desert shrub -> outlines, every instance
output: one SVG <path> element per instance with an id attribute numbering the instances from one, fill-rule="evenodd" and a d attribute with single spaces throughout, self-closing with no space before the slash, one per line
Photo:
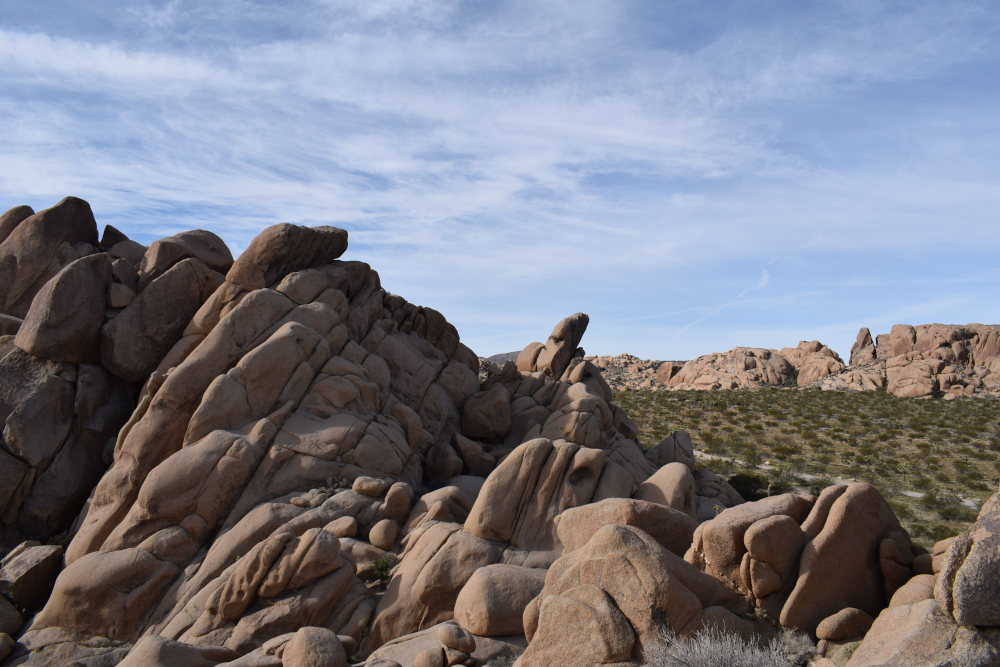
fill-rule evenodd
<path id="1" fill-rule="evenodd" d="M 732 667 L 784 667 L 787 663 L 785 655 L 779 642 L 775 640 L 763 645 L 746 641 L 737 635 L 727 634 L 713 627 L 699 631 L 690 638 L 678 638 L 668 629 L 663 632 L 660 641 L 647 645 L 645 659 L 650 665 L 667 667 L 704 667 L 709 666 Z"/>
<path id="2" fill-rule="evenodd" d="M 768 496 L 768 491 L 769 481 L 765 476 L 751 473 L 740 473 L 730 477 L 727 481 L 747 501 L 759 500 Z"/>
<path id="3" fill-rule="evenodd" d="M 397 559 L 394 554 L 389 553 L 378 557 L 372 563 L 372 574 L 375 579 L 379 581 L 386 581 L 390 578 L 392 570 L 397 563 Z"/>

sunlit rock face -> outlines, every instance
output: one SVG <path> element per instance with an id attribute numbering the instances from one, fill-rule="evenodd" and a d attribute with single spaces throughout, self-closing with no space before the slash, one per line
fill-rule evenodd
<path id="1" fill-rule="evenodd" d="M 0 216 L 0 275 L 30 261 L 44 269 L 12 273 L 0 334 L 0 504 L 4 547 L 13 548 L 0 566 L 0 656 L 15 664 L 87 664 L 476 665 L 519 657 L 517 664 L 642 664 L 667 629 L 683 638 L 713 626 L 752 640 L 768 639 L 783 625 L 829 640 L 873 629 L 857 655 L 883 655 L 887 613 L 905 604 L 915 606 L 907 621 L 891 623 L 905 644 L 927 627 L 954 628 L 951 652 L 983 648 L 968 627 L 994 624 L 989 584 L 992 509 L 965 535 L 929 555 L 914 547 L 878 491 L 865 484 L 829 487 L 817 497 L 789 494 L 747 504 L 724 478 L 696 466 L 691 439 L 683 430 L 644 450 L 633 424 L 615 404 L 599 365 L 584 358 L 581 343 L 589 318 L 580 312 L 559 321 L 545 343 L 529 343 L 513 361 L 484 370 L 442 314 L 386 292 L 367 263 L 340 260 L 349 240 L 343 229 L 282 224 L 264 230 L 235 262 L 219 238 L 204 230 L 184 232 L 143 247 L 109 227 L 98 241 L 89 205 L 69 198 L 39 215 L 22 206 Z M 745 349 L 724 362 L 757 383 L 801 384 L 836 376 L 842 363 L 831 350 L 815 342 L 775 351 Z M 896 336 L 903 355 L 932 353 L 916 330 Z M 973 359 L 990 353 L 984 339 L 961 338 Z M 880 364 L 879 347 L 861 335 L 858 345 Z M 686 375 L 672 366 L 669 381 Z"/>

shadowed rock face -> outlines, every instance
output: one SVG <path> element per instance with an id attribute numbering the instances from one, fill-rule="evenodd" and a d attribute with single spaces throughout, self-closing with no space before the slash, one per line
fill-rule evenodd
<path id="1" fill-rule="evenodd" d="M 531 343 L 511 362 L 479 375 L 479 361 L 441 314 L 385 292 L 368 264 L 338 260 L 348 245 L 344 230 L 280 225 L 264 230 L 235 262 L 216 235 L 197 229 L 142 247 L 112 229 L 51 258 L 26 309 L 5 312 L 14 335 L 0 336 L 0 506 L 5 544 L 66 530 L 83 502 L 62 562 L 60 546 L 22 544 L 3 560 L 0 579 L 0 634 L 15 664 L 178 664 L 343 665 L 370 655 L 369 664 L 477 664 L 524 652 L 517 665 L 638 663 L 666 626 L 682 636 L 712 624 L 747 637 L 769 637 L 775 629 L 750 613 L 755 605 L 775 621 L 833 638 L 865 628 L 890 600 L 927 602 L 929 570 L 877 490 L 862 484 L 827 488 L 818 498 L 791 494 L 746 504 L 722 477 L 695 467 L 691 439 L 681 430 L 645 451 L 598 369 L 579 348 L 589 318 L 580 312 L 559 322 L 545 343 Z M 992 510 L 985 509 L 978 528 L 939 553 L 938 606 L 898 628 L 946 627 L 959 638 L 969 623 L 995 623 L 989 590 L 978 584 L 991 571 Z M 64 234 L 67 220 L 86 220 L 86 203 L 67 199 L 41 218 L 22 208 L 0 216 L 0 269 L 33 256 L 35 234 Z M 817 342 L 769 354 L 743 354 L 741 368 L 769 381 L 834 372 L 839 359 Z M 20 610 L 42 608 L 26 627 Z"/>

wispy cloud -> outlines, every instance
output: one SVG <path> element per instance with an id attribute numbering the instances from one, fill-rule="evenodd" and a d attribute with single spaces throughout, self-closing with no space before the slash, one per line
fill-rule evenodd
<path id="1" fill-rule="evenodd" d="M 647 356 L 665 356 L 650 340 L 694 353 L 707 326 L 736 331 L 754 317 L 823 319 L 818 309 L 791 313 L 761 302 L 750 312 L 751 292 L 811 293 L 860 269 L 875 282 L 897 277 L 875 267 L 873 257 L 913 258 L 911 272 L 941 270 L 963 250 L 979 258 L 1000 239 L 994 215 L 1000 199 L 993 181 L 1000 141 L 991 131 L 998 109 L 997 92 L 973 85 L 997 64 L 1000 21 L 986 2 L 833 4 L 775 3 L 748 11 L 744 2 L 722 2 L 708 10 L 694 3 L 571 1 L 486 3 L 328 0 L 190 2 L 90 3 L 83 9 L 50 0 L 7 9 L 0 21 L 0 117 L 0 203 L 46 206 L 69 192 L 89 199 L 99 217 L 145 242 L 183 228 L 212 227 L 239 252 L 262 227 L 279 221 L 340 225 L 351 230 L 351 256 L 373 263 L 388 289 L 441 309 L 484 354 L 524 345 L 523 330 L 543 338 L 557 318 L 579 309 L 590 311 L 596 348 L 644 346 Z M 616 325 L 650 313 L 702 313 L 681 329 L 650 318 L 648 334 Z M 851 303 L 865 311 L 864 287 L 844 288 L 827 304 L 830 321 L 843 321 Z"/>

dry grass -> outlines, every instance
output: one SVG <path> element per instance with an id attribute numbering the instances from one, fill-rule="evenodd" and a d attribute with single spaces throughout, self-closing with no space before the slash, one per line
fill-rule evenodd
<path id="1" fill-rule="evenodd" d="M 723 458 L 699 463 L 727 477 L 741 473 L 765 477 L 775 493 L 794 488 L 814 493 L 837 479 L 871 481 L 886 497 L 913 538 L 925 547 L 965 529 L 978 512 L 967 504 L 980 504 L 996 490 L 1000 469 L 1000 403 L 994 398 L 965 398 L 951 401 L 904 399 L 881 392 L 826 392 L 810 389 L 765 389 L 704 392 L 632 390 L 616 391 L 615 400 L 637 424 L 641 445 L 652 446 L 675 430 L 687 429 L 698 451 Z"/>

